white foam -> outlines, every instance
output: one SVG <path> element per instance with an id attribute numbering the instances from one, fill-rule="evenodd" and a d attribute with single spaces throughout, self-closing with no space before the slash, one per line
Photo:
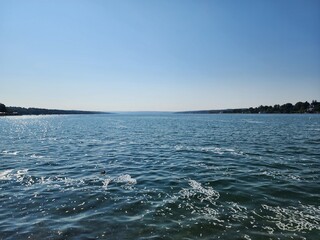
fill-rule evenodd
<path id="1" fill-rule="evenodd" d="M 109 178 L 106 179 L 102 181 L 103 185 L 103 186 L 106 190 L 109 184 L 112 180 Z"/>
<path id="2" fill-rule="evenodd" d="M 12 176 L 11 175 L 10 173 L 14 170 L 10 169 L 9 170 L 5 170 L 0 172 L 0 180 L 10 180 Z"/>
<path id="3" fill-rule="evenodd" d="M 34 158 L 40 159 L 44 157 L 44 156 L 33 154 L 29 157 Z"/>
<path id="4" fill-rule="evenodd" d="M 210 152 L 215 153 L 220 155 L 227 154 L 238 155 L 236 156 L 240 155 L 244 155 L 245 154 L 241 151 L 236 151 L 235 149 L 231 148 L 215 147 L 204 147 L 200 148 L 200 150 L 206 152 Z"/>
<path id="5" fill-rule="evenodd" d="M 23 170 L 18 170 L 14 176 L 15 177 L 17 182 L 21 182 L 21 183 L 23 182 L 26 175 L 28 171 L 28 169 L 21 169 Z M 31 178 L 29 180 L 32 182 L 29 182 L 26 184 L 31 185 L 33 182 Z"/>
<path id="6" fill-rule="evenodd" d="M 243 120 L 243 122 L 252 123 L 256 124 L 260 124 L 265 123 L 263 121 L 259 121 L 251 120 L 247 119 L 249 120 Z"/>
<path id="7" fill-rule="evenodd" d="M 248 212 L 246 207 L 242 206 L 235 202 L 228 202 L 229 208 L 230 210 L 230 214 L 233 220 L 237 220 L 241 221 L 248 218 Z"/>
<path id="8" fill-rule="evenodd" d="M 265 210 L 269 211 L 272 214 L 266 217 L 269 221 L 274 222 L 279 229 L 293 232 L 298 231 L 298 232 L 306 230 L 314 230 L 312 229 L 320 230 L 320 207 L 317 207 L 310 205 L 307 206 L 302 204 L 298 207 L 291 206 L 284 208 L 278 206 L 274 207 L 263 204 L 262 207 Z"/>
<path id="9" fill-rule="evenodd" d="M 266 170 L 264 171 L 259 174 L 271 177 L 277 179 L 277 178 L 280 179 L 291 180 L 300 181 L 302 180 L 300 176 L 298 175 L 285 172 L 278 171 Z"/>
<path id="10" fill-rule="evenodd" d="M 220 194 L 216 191 L 211 188 L 213 187 L 209 187 L 205 188 L 200 185 L 202 184 L 194 180 L 189 180 L 188 184 L 195 190 L 205 195 L 209 198 L 216 200 L 220 197 Z"/>
<path id="11" fill-rule="evenodd" d="M 12 169 L 9 170 L 5 170 L 1 172 L 0 173 L 0 180 L 12 180 L 28 186 L 29 186 L 35 183 L 35 180 L 31 177 L 27 175 L 28 169 L 23 169 L 15 171 Z"/>
<path id="12" fill-rule="evenodd" d="M 201 183 L 198 182 L 194 180 L 189 180 L 188 183 L 191 187 L 191 189 L 183 189 L 179 192 L 182 197 L 185 198 L 189 199 L 190 198 L 197 195 L 198 199 L 200 199 L 201 202 L 205 200 L 211 202 L 217 200 L 220 196 L 219 192 L 215 191 L 212 187 L 208 187 L 206 188 L 201 186 Z"/>
<path id="13" fill-rule="evenodd" d="M 18 153 L 18 151 L 11 151 L 6 150 L 2 151 L 2 154 L 7 155 L 17 155 Z"/>
<path id="14" fill-rule="evenodd" d="M 208 152 L 212 152 L 220 155 L 224 154 L 225 151 L 221 148 L 217 147 L 203 147 L 199 149 L 202 151 Z"/>
<path id="15" fill-rule="evenodd" d="M 243 239 L 250 240 L 251 240 L 250 236 L 245 234 L 243 237 L 245 238 Z"/>
<path id="16" fill-rule="evenodd" d="M 121 183 L 125 183 L 133 185 L 137 183 L 137 180 L 133 178 L 128 174 L 123 174 L 125 175 L 121 175 L 113 180 L 115 181 L 113 182 Z"/>
<path id="17" fill-rule="evenodd" d="M 183 149 L 183 146 L 181 145 L 177 145 L 174 147 L 176 151 L 179 151 Z"/>
<path id="18" fill-rule="evenodd" d="M 274 233 L 274 229 L 269 226 L 263 226 L 262 228 L 266 230 L 269 234 L 273 234 Z"/>
<path id="19" fill-rule="evenodd" d="M 221 155 L 225 154 L 240 155 L 245 155 L 244 152 L 240 151 L 238 151 L 232 148 L 219 147 L 211 146 L 201 147 L 177 145 L 175 147 L 176 152 L 177 151 L 184 151 L 182 150 L 191 151 L 197 151 L 206 152 L 210 152 Z"/>

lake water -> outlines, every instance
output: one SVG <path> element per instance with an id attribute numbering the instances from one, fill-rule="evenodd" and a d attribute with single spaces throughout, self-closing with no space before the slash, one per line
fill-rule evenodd
<path id="1" fill-rule="evenodd" d="M 112 114 L 104 115 L 36 116 L 0 117 L 0 239 L 248 239 L 320 239 L 320 115 L 229 115 L 225 114 L 211 115 L 158 114 Z"/>

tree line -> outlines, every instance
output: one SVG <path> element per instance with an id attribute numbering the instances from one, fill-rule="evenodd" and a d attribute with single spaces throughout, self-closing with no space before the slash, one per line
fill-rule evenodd
<path id="1" fill-rule="evenodd" d="M 310 104 L 308 101 L 304 102 L 297 102 L 296 104 L 288 103 L 281 105 L 275 104 L 277 105 L 271 106 L 261 106 L 254 108 L 249 108 L 244 112 L 249 113 L 320 113 L 320 102 L 313 100 Z"/>
<path id="2" fill-rule="evenodd" d="M 201 114 L 202 113 L 207 114 L 228 113 L 241 113 L 250 114 L 265 113 L 269 114 L 270 113 L 279 114 L 288 113 L 286 114 L 297 113 L 320 113 L 320 102 L 313 100 L 310 104 L 308 101 L 304 102 L 299 101 L 296 104 L 288 103 L 281 105 L 277 104 L 273 106 L 264 106 L 262 105 L 258 107 L 243 108 L 235 109 L 213 110 L 190 111 L 184 112 L 179 112 L 182 113 L 197 113 Z"/>
<path id="3" fill-rule="evenodd" d="M 254 107 L 237 109 L 213 110 L 196 111 L 184 112 L 185 113 L 253 113 L 251 114 L 260 113 L 320 113 L 320 102 L 313 100 L 310 104 L 308 101 L 304 102 L 297 102 L 296 104 L 288 103 L 281 105 L 277 104 L 273 106 L 264 106 L 262 105 L 258 107 L 252 108 Z M 69 110 L 61 110 L 47 109 L 33 108 L 11 107 L 6 107 L 4 104 L 0 103 L 0 115 L 30 115 L 53 114 L 89 114 L 104 113 L 102 112 L 85 111 Z"/>
<path id="4" fill-rule="evenodd" d="M 5 105 L 1 103 L 0 104 L 0 113 L 6 113 L 7 111 L 7 109 Z"/>
<path id="5" fill-rule="evenodd" d="M 38 108 L 33 108 L 13 107 L 6 107 L 4 104 L 0 103 L 0 115 L 44 115 L 63 114 L 95 114 L 104 113 L 106 112 L 89 111 L 69 110 L 46 109 Z"/>

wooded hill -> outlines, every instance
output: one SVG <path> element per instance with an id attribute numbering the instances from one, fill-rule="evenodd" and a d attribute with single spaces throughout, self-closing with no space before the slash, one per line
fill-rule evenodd
<path id="1" fill-rule="evenodd" d="M 179 112 L 182 113 L 202 113 L 207 114 L 228 113 L 244 113 L 248 114 L 253 113 L 251 114 L 258 113 L 288 113 L 286 114 L 293 113 L 320 113 L 320 102 L 313 100 L 311 103 L 307 102 L 297 102 L 296 104 L 288 103 L 282 105 L 266 106 L 261 105 L 261 106 L 253 108 L 254 107 L 247 108 L 235 109 L 213 110 L 190 111 L 184 112 Z"/>
<path id="2" fill-rule="evenodd" d="M 13 107 L 6 107 L 4 104 L 0 103 L 0 115 L 46 115 L 65 114 L 102 114 L 107 112 L 89 111 L 69 110 L 46 109 L 38 108 L 33 108 Z"/>

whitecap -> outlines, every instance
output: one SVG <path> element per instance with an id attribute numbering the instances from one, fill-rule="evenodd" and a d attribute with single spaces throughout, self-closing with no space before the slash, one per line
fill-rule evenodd
<path id="1" fill-rule="evenodd" d="M 10 173 L 14 170 L 10 169 L 9 170 L 5 170 L 0 172 L 0 180 L 10 180 L 11 178 L 11 174 Z"/>
<path id="2" fill-rule="evenodd" d="M 274 233 L 274 229 L 269 226 L 263 226 L 262 228 L 268 232 L 268 234 L 273 234 Z"/>
<path id="3" fill-rule="evenodd" d="M 28 169 L 21 169 L 23 170 L 18 170 L 14 175 L 16 178 L 18 182 L 22 182 L 24 178 L 28 171 Z"/>
<path id="4" fill-rule="evenodd" d="M 198 150 L 205 152 L 211 152 L 219 154 L 223 154 L 222 148 L 214 147 L 202 147 Z"/>
<path id="5" fill-rule="evenodd" d="M 245 240 L 251 240 L 250 236 L 245 234 L 244 237 Z"/>
<path id="6" fill-rule="evenodd" d="M 299 175 L 295 174 L 291 174 L 286 172 L 276 171 L 269 170 L 265 170 L 259 174 L 274 178 L 275 179 L 281 179 L 290 180 L 301 181 L 302 179 Z"/>
<path id="7" fill-rule="evenodd" d="M 239 155 L 243 155 L 245 154 L 241 151 L 238 151 L 232 148 L 215 147 L 201 147 L 200 150 L 206 152 L 210 152 L 221 155 L 226 154 Z"/>
<path id="8" fill-rule="evenodd" d="M 294 232 L 296 231 L 313 230 L 313 229 L 320 230 L 320 207 L 316 207 L 311 205 L 301 205 L 297 207 L 292 206 L 286 207 L 274 206 L 270 206 L 263 204 L 262 208 L 271 214 L 265 218 L 271 222 L 274 222 L 277 227 L 282 230 Z"/>
<path id="9" fill-rule="evenodd" d="M 194 180 L 189 180 L 188 184 L 195 190 L 200 193 L 204 194 L 206 197 L 212 199 L 217 200 L 220 196 L 219 192 L 215 191 L 212 187 L 209 187 L 205 188 L 200 185 L 202 184 Z"/>
<path id="10" fill-rule="evenodd" d="M 44 156 L 33 154 L 29 157 L 34 158 L 40 159 L 44 157 Z"/>
<path id="11" fill-rule="evenodd" d="M 179 192 L 182 198 L 186 198 L 189 199 L 192 197 L 197 196 L 200 200 L 201 202 L 205 200 L 211 202 L 217 200 L 220 196 L 219 192 L 215 191 L 212 187 L 208 187 L 206 188 L 201 186 L 201 183 L 198 182 L 194 180 L 189 180 L 188 183 L 191 187 L 191 189 L 183 189 Z"/>
<path id="12" fill-rule="evenodd" d="M 5 155 L 16 155 L 20 152 L 16 151 L 11 151 L 6 150 L 2 151 L 2 154 Z"/>
<path id="13" fill-rule="evenodd" d="M 121 175 L 113 180 L 115 181 L 113 182 L 121 183 L 125 183 L 133 185 L 137 183 L 137 180 L 133 178 L 128 174 L 123 174 L 125 175 Z"/>
<path id="14" fill-rule="evenodd" d="M 106 179 L 102 181 L 103 185 L 103 188 L 107 189 L 107 188 L 109 184 L 112 180 L 109 178 Z"/>
<path id="15" fill-rule="evenodd" d="M 181 145 L 175 145 L 175 147 L 174 147 L 176 151 L 178 151 L 183 150 L 183 146 Z"/>
<path id="16" fill-rule="evenodd" d="M 260 124 L 265 123 L 262 121 L 258 121 L 250 119 L 243 119 L 242 121 L 247 123 Z"/>

